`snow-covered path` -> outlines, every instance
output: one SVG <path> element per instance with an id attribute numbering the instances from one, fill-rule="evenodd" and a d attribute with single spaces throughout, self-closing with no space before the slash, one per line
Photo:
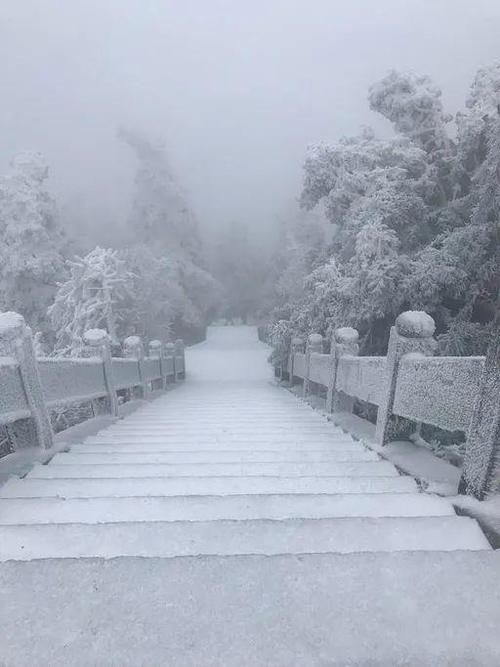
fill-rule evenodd
<path id="1" fill-rule="evenodd" d="M 474 519 L 456 516 L 449 501 L 419 492 L 416 483 L 272 382 L 266 351 L 251 327 L 211 328 L 207 342 L 187 351 L 188 378 L 183 385 L 42 465 L 36 466 L 25 479 L 11 479 L 0 491 L 0 586 L 5 596 L 0 607 L 0 626 L 7 633 L 0 643 L 0 664 L 198 665 L 451 664 L 499 664 L 500 648 L 496 627 L 500 606 L 496 588 L 500 563 Z M 474 611 L 466 588 L 474 587 Z"/>
<path id="2" fill-rule="evenodd" d="M 0 505 L 1 560 L 74 557 L 156 556 L 339 553 L 374 551 L 488 549 L 488 543 L 474 520 L 456 516 L 448 501 L 419 493 L 415 482 L 331 424 L 299 400 L 272 384 L 264 346 L 258 342 L 253 327 L 223 327 L 210 329 L 207 342 L 188 352 L 189 379 L 183 386 L 71 449 L 54 457 L 49 465 L 37 465 L 25 479 L 12 479 L 2 490 Z"/>

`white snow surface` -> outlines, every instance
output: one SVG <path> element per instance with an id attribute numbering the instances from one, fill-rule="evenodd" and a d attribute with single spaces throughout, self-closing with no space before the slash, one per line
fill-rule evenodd
<path id="1" fill-rule="evenodd" d="M 95 329 L 90 329 L 85 332 L 83 337 L 84 337 L 85 342 L 91 343 L 104 341 L 108 338 L 108 334 L 105 330 L 97 328 L 93 328 Z"/>
<path id="2" fill-rule="evenodd" d="M 497 665 L 500 661 L 498 574 L 499 561 L 474 519 L 457 516 L 448 500 L 420 492 L 415 482 L 273 382 L 266 360 L 268 351 L 251 327 L 211 328 L 206 342 L 186 351 L 188 375 L 184 384 L 96 434 L 57 454 L 48 465 L 36 465 L 24 479 L 11 478 L 0 490 L 0 585 L 4 595 L 0 609 L 0 623 L 6 639 L 0 642 L 0 665 L 168 664 L 241 665 Z"/>
<path id="3" fill-rule="evenodd" d="M 396 327 L 400 334 L 409 337 L 423 338 L 430 337 L 434 334 L 435 328 L 435 323 L 432 317 L 423 311 L 406 311 L 398 316 L 396 320 Z"/>

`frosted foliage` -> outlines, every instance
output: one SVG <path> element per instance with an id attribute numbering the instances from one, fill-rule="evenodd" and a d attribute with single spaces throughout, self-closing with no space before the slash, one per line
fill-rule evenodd
<path id="1" fill-rule="evenodd" d="M 70 274 L 69 280 L 60 284 L 54 303 L 48 311 L 56 333 L 56 352 L 61 355 L 68 354 L 78 355 L 83 345 L 83 335 L 87 330 L 95 328 L 105 328 L 114 344 L 118 343 L 118 331 L 124 316 L 123 310 L 126 300 L 130 295 L 132 277 L 116 251 L 97 247 L 87 255 L 67 262 Z"/>
<path id="2" fill-rule="evenodd" d="M 435 323 L 432 317 L 423 311 L 407 311 L 399 315 L 396 321 L 396 327 L 401 335 L 411 338 L 423 338 L 433 336 L 435 329 Z"/>
<path id="3" fill-rule="evenodd" d="M 324 211 L 333 233 L 320 249 L 307 241 L 297 242 L 297 235 L 277 252 L 276 305 L 271 319 L 290 321 L 291 333 L 305 338 L 313 331 L 328 337 L 338 326 L 352 326 L 360 330 L 360 347 L 363 354 L 383 354 L 387 348 L 389 327 L 403 310 L 426 311 L 435 318 L 440 353 L 448 355 L 484 355 L 498 304 L 498 267 L 500 263 L 500 245 L 498 241 L 500 146 L 500 63 L 479 70 L 472 84 L 466 111 L 456 116 L 456 132 L 445 130 L 450 118 L 443 110 L 440 90 L 426 77 L 392 71 L 369 90 L 370 107 L 387 118 L 395 126 L 395 138 L 379 140 L 371 129 L 329 145 L 318 145 L 310 150 L 305 161 L 301 206 L 309 212 Z"/>
<path id="4" fill-rule="evenodd" d="M 379 262 L 387 258 L 396 257 L 399 245 L 399 241 L 395 232 L 379 221 L 372 221 L 366 223 L 356 235 L 356 239 L 355 252 L 357 261 L 362 268 L 367 269 L 375 262 Z"/>
<path id="5" fill-rule="evenodd" d="M 342 327 L 335 330 L 335 338 L 337 342 L 342 343 L 357 343 L 359 339 L 359 334 L 357 330 L 351 327 Z"/>
<path id="6" fill-rule="evenodd" d="M 47 307 L 53 298 L 56 283 L 64 274 L 64 267 L 61 253 L 64 245 L 64 240 L 59 225 L 55 204 L 44 188 L 48 173 L 48 168 L 42 156 L 37 153 L 21 153 L 12 160 L 10 173 L 0 179 L 0 308 L 13 310 L 23 314 L 30 325 L 38 327 L 45 319 Z"/>
<path id="7" fill-rule="evenodd" d="M 387 117 L 394 125 L 396 130 L 409 137 L 418 145 L 428 152 L 445 147 L 449 142 L 445 130 L 445 124 L 451 120 L 451 116 L 444 114 L 442 106 L 440 89 L 434 85 L 429 77 L 393 71 L 381 81 L 370 88 L 369 99 L 371 108 Z"/>
<path id="8" fill-rule="evenodd" d="M 359 229 L 361 218 L 365 221 L 377 221 L 395 229 L 400 229 L 408 218 L 408 224 L 417 217 L 422 218 L 425 207 L 422 197 L 426 190 L 427 165 L 425 153 L 402 137 L 387 141 L 378 140 L 370 133 L 365 132 L 362 136 L 342 140 L 333 147 L 320 146 L 312 149 L 304 165 L 305 175 L 301 203 L 307 208 L 313 208 L 324 198 L 326 216 L 331 222 L 343 226 L 353 224 Z"/>
<path id="9" fill-rule="evenodd" d="M 198 257 L 201 249 L 196 218 L 188 203 L 185 195 L 172 174 L 164 146 L 158 142 L 154 143 L 139 133 L 121 129 L 119 135 L 133 150 L 139 160 L 139 169 L 135 178 L 136 192 L 130 223 L 133 235 L 140 241 L 152 246 L 157 250 L 170 252 L 183 251 L 192 257 Z"/>
<path id="10" fill-rule="evenodd" d="M 480 68 L 477 73 L 472 84 L 469 96 L 466 101 L 467 108 L 475 111 L 478 115 L 494 117 L 498 112 L 497 108 L 500 101 L 500 63 L 496 63 L 488 67 Z"/>

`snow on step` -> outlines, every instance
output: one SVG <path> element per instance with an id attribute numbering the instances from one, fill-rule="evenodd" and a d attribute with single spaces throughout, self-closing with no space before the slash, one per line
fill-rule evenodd
<path id="1" fill-rule="evenodd" d="M 161 521 L 214 521 L 218 520 L 314 518 L 353 517 L 405 517 L 428 516 L 455 516 L 452 504 L 440 497 L 422 494 L 388 494 L 300 495 L 191 496 L 124 498 L 63 499 L 59 498 L 11 499 L 0 499 L 0 525 L 48 523 L 103 523 Z"/>
<path id="2" fill-rule="evenodd" d="M 46 558 L 68 558 L 91 557 L 111 558 L 124 556 L 169 557 L 211 555 L 227 556 L 257 554 L 261 555 L 339 553 L 385 551 L 389 552 L 413 550 L 428 551 L 477 550 L 489 548 L 488 542 L 476 522 L 468 517 L 444 517 L 393 518 L 300 519 L 278 521 L 262 520 L 234 521 L 118 523 L 102 524 L 50 524 L 0 526 L 1 560 L 28 560 Z"/>
<path id="3" fill-rule="evenodd" d="M 360 449 L 342 451 L 332 450 L 331 452 L 290 450 L 286 451 L 236 451 L 210 450 L 202 452 L 145 452 L 139 449 L 135 451 L 130 451 L 119 448 L 112 452 L 93 449 L 89 451 L 79 449 L 76 453 L 74 446 L 70 452 L 56 455 L 51 461 L 51 465 L 85 464 L 111 464 L 115 465 L 148 463 L 177 464 L 234 463 L 325 463 L 339 461 L 375 461 L 379 458 L 373 451 Z"/>
<path id="4" fill-rule="evenodd" d="M 195 451 L 203 449 L 213 449 L 217 447 L 222 449 L 262 451 L 277 449 L 287 451 L 291 449 L 318 450 L 330 451 L 334 449 L 344 450 L 349 449 L 358 450 L 363 448 L 359 444 L 352 440 L 329 442 L 313 438 L 305 439 L 297 438 L 291 439 L 267 438 L 247 438 L 243 439 L 223 437 L 209 439 L 201 435 L 197 437 L 185 438 L 181 436 L 176 438 L 150 437 L 138 437 L 127 439 L 114 437 L 95 437 L 87 439 L 83 444 L 104 445 L 117 445 L 147 448 L 156 446 L 166 451 L 177 451 L 182 450 Z"/>
<path id="5" fill-rule="evenodd" d="M 52 479 L 111 478 L 194 477 L 255 477 L 382 477 L 399 476 L 396 469 L 390 462 L 374 461 L 362 461 L 360 462 L 307 463 L 219 463 L 197 464 L 167 464 L 159 463 L 129 464 L 123 463 L 119 465 L 106 464 L 68 465 L 37 465 L 28 475 L 28 479 Z"/>
<path id="6" fill-rule="evenodd" d="M 297 477 L 293 478 L 281 477 L 214 477 L 154 478 L 78 479 L 10 479 L 0 490 L 0 498 L 17 498 L 57 497 L 66 498 L 119 497 L 202 495 L 290 494 L 362 494 L 385 493 L 409 493 L 417 491 L 417 486 L 413 478 L 400 476 L 385 477 Z"/>
<path id="7" fill-rule="evenodd" d="M 332 439 L 327 436 L 315 434 L 308 434 L 300 431 L 284 435 L 278 432 L 258 433 L 250 432 L 246 434 L 240 432 L 230 433 L 209 433 L 199 430 L 190 434 L 182 431 L 175 433 L 159 433 L 116 434 L 105 432 L 86 438 L 85 443 L 107 443 L 111 442 L 127 444 L 127 443 L 146 442 L 182 443 L 186 444 L 197 442 L 215 444 L 224 442 L 254 444 L 279 444 L 290 447 L 299 443 L 305 447 L 310 447 L 315 443 L 320 443 L 325 446 L 348 444 L 356 442 L 348 437 Z"/>
<path id="8" fill-rule="evenodd" d="M 306 449 L 302 448 L 301 442 L 294 445 L 279 442 L 267 443 L 252 443 L 251 441 L 238 443 L 230 442 L 219 443 L 215 442 L 207 443 L 201 439 L 197 442 L 174 443 L 146 442 L 139 438 L 134 442 L 123 443 L 119 442 L 98 442 L 78 444 L 71 447 L 71 453 L 111 453 L 120 452 L 139 453 L 143 452 L 156 453 L 160 452 L 172 454 L 183 453 L 202 453 L 211 454 L 218 451 L 230 451 L 234 453 L 241 453 L 243 457 L 253 453 L 260 455 L 279 454 L 285 456 L 290 452 L 300 452 L 306 456 L 320 454 L 327 457 L 338 452 L 362 452 L 367 450 L 354 441 L 337 444 L 324 445 L 316 442 Z"/>
<path id="9" fill-rule="evenodd" d="M 419 492 L 414 479 L 399 475 L 395 468 L 289 393 L 270 384 L 265 348 L 257 340 L 240 345 L 241 328 L 222 333 L 236 338 L 229 360 L 225 344 L 219 349 L 211 334 L 206 345 L 187 351 L 188 367 L 193 369 L 188 382 L 72 448 L 69 453 L 58 453 L 48 465 L 36 465 L 25 479 L 10 479 L 0 490 L 0 559 L 138 556 L 167 557 L 209 555 L 344 553 L 371 551 L 486 549 L 490 548 L 475 520 L 456 516 L 449 501 Z"/>

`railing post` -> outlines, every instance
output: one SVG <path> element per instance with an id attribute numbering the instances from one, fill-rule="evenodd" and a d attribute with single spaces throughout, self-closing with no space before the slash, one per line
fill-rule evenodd
<path id="1" fill-rule="evenodd" d="M 336 391 L 337 375 L 339 360 L 344 356 L 357 356 L 359 353 L 359 334 L 356 329 L 349 327 L 341 327 L 334 331 L 331 347 L 330 360 L 330 381 L 328 386 L 326 407 L 328 412 L 337 412 L 341 411 L 352 412 L 354 403 L 354 398 L 342 393 Z"/>
<path id="2" fill-rule="evenodd" d="M 308 336 L 306 348 L 305 367 L 305 374 L 302 395 L 304 399 L 310 392 L 310 362 L 312 353 L 323 353 L 323 337 L 319 334 L 315 334 L 313 333 Z"/>
<path id="3" fill-rule="evenodd" d="M 31 329 L 26 326 L 24 319 L 21 315 L 12 312 L 0 313 L 0 355 L 14 357 L 19 365 L 20 373 L 28 405 L 31 412 L 31 419 L 28 429 L 9 427 L 9 433 L 12 433 L 15 441 L 15 448 L 27 447 L 35 445 L 48 450 L 53 444 L 53 432 L 47 407 L 44 400 L 43 390 L 36 360 Z"/>
<path id="4" fill-rule="evenodd" d="M 484 368 L 481 379 L 479 393 L 476 400 L 467 439 L 463 471 L 459 487 L 459 493 L 466 493 L 472 495 L 481 500 L 491 489 L 492 479 L 495 466 L 499 459 L 500 452 L 500 333 L 498 330 L 496 336 L 492 337 L 487 352 Z"/>
<path id="5" fill-rule="evenodd" d="M 172 373 L 173 371 L 172 381 L 176 383 L 177 376 L 176 369 L 175 346 L 173 342 L 169 342 L 165 344 L 165 352 L 166 360 L 172 359 Z"/>
<path id="6" fill-rule="evenodd" d="M 185 348 L 184 343 L 182 339 L 177 339 L 174 344 L 175 348 L 175 355 L 176 359 L 175 363 L 176 375 L 176 379 L 185 379 Z"/>
<path id="7" fill-rule="evenodd" d="M 160 383 L 161 389 L 165 389 L 165 374 L 163 366 L 164 365 L 163 358 L 163 343 L 159 340 L 152 340 L 149 344 L 149 356 L 159 360 L 160 370 Z"/>
<path id="8" fill-rule="evenodd" d="M 137 360 L 139 377 L 140 381 L 139 387 L 140 393 L 142 398 L 147 399 L 149 394 L 147 383 L 144 379 L 143 361 L 144 359 L 144 349 L 140 337 L 136 336 L 130 336 L 125 339 L 123 344 L 124 348 L 124 356 L 130 358 Z"/>
<path id="9" fill-rule="evenodd" d="M 289 359 L 288 362 L 289 384 L 290 387 L 293 387 L 294 369 L 295 354 L 303 350 L 304 346 L 304 342 L 301 338 L 295 337 L 291 340 Z"/>
<path id="10" fill-rule="evenodd" d="M 422 311 L 408 311 L 399 315 L 396 320 L 395 326 L 391 327 L 385 370 L 385 386 L 382 399 L 378 409 L 376 432 L 376 442 L 384 446 L 390 439 L 397 438 L 397 433 L 391 434 L 390 429 L 398 374 L 401 358 L 408 353 L 419 353 L 426 356 L 433 356 L 436 346 L 436 342 L 433 337 L 435 329 L 435 323 L 431 316 Z"/>
<path id="11" fill-rule="evenodd" d="M 109 407 L 110 413 L 114 416 L 118 416 L 118 404 L 117 395 L 114 383 L 112 368 L 111 343 L 109 334 L 104 329 L 92 329 L 85 332 L 83 336 L 84 343 L 94 352 L 95 351 L 102 360 L 104 376 L 108 395 Z"/>

